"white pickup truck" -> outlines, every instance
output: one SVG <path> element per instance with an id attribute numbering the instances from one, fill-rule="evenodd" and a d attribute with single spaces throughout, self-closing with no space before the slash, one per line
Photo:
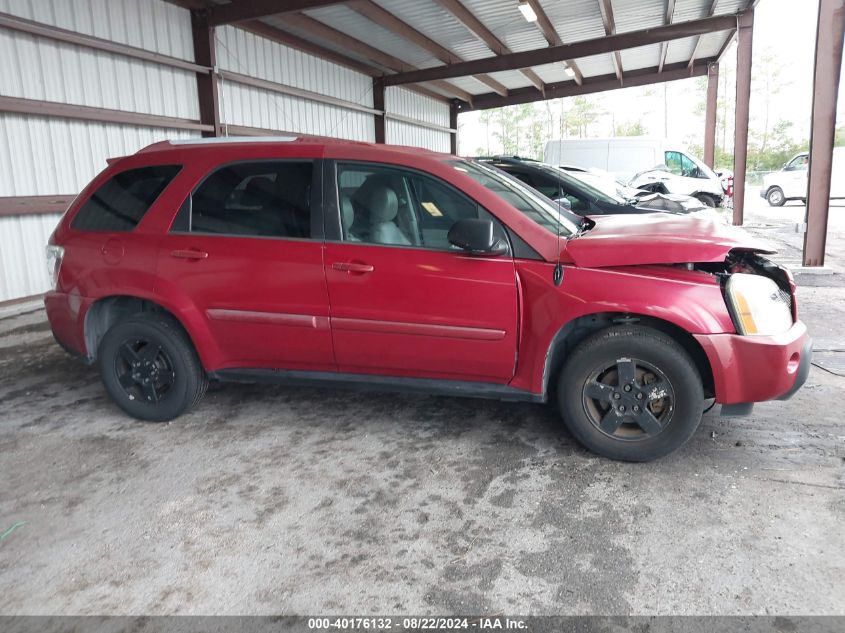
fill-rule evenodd
<path id="1" fill-rule="evenodd" d="M 799 200 L 806 202 L 808 183 L 809 152 L 802 152 L 795 156 L 784 165 L 782 170 L 766 175 L 763 180 L 763 184 L 760 190 L 760 196 L 766 199 L 771 206 L 783 206 L 787 200 Z M 845 147 L 838 147 L 833 150 L 830 199 L 845 198 Z"/>

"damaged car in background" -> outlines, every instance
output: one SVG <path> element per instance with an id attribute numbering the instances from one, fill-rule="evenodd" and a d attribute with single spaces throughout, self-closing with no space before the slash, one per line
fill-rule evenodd
<path id="1" fill-rule="evenodd" d="M 695 198 L 679 194 L 668 194 L 630 188 L 619 182 L 611 174 L 570 166 L 556 166 L 516 156 L 477 157 L 477 160 L 501 170 L 524 183 L 578 215 L 639 214 L 661 211 L 676 214 L 683 214 L 704 211 L 709 208 Z"/>

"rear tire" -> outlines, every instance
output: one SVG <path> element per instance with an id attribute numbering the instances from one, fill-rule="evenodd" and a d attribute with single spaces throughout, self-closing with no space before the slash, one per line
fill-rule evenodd
<path id="1" fill-rule="evenodd" d="M 663 457 L 683 445 L 694 433 L 700 423 L 703 407 L 702 381 L 696 366 L 684 349 L 667 335 L 647 327 L 626 325 L 609 328 L 590 336 L 577 347 L 566 362 L 558 381 L 558 404 L 565 424 L 575 437 L 585 446 L 599 455 L 620 461 L 643 462 Z"/>
<path id="2" fill-rule="evenodd" d="M 778 187 L 771 187 L 767 193 L 766 198 L 770 206 L 777 207 L 781 207 L 785 204 L 786 200 L 785 196 L 782 190 Z"/>
<path id="3" fill-rule="evenodd" d="M 103 383 L 112 400 L 129 415 L 142 420 L 160 422 L 172 420 L 198 404 L 207 389 L 208 380 L 191 342 L 179 324 L 172 318 L 154 313 L 141 313 L 116 323 L 104 336 L 98 349 L 98 363 Z"/>

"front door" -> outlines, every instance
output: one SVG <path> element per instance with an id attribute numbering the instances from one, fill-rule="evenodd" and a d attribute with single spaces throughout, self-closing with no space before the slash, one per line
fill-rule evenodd
<path id="1" fill-rule="evenodd" d="M 156 282 L 162 295 L 179 296 L 204 319 L 220 352 L 214 369 L 251 367 L 318 370 L 334 370 L 327 290 L 323 271 L 321 218 L 318 212 L 319 196 L 319 160 L 264 160 L 227 164 L 210 173 L 185 202 L 170 231 L 160 244 Z"/>
<path id="2" fill-rule="evenodd" d="M 806 198 L 808 186 L 808 154 L 802 154 L 794 158 L 788 163 L 783 172 L 783 190 L 786 198 Z"/>
<path id="3" fill-rule="evenodd" d="M 687 195 L 692 195 L 700 191 L 707 191 L 707 177 L 703 175 L 697 165 L 687 156 L 681 152 L 675 151 L 665 151 L 665 163 L 671 173 L 675 175 L 677 178 L 664 181 L 671 193 L 679 193 Z"/>
<path id="4" fill-rule="evenodd" d="M 458 218 L 492 217 L 476 203 L 441 180 L 413 171 L 377 164 L 339 163 L 332 177 L 337 179 L 340 240 L 326 240 L 325 263 L 331 306 L 331 321 L 336 361 L 340 371 L 506 383 L 512 378 L 516 359 L 518 307 L 515 271 L 512 256 L 472 257 L 448 244 L 447 231 Z M 497 225 L 501 238 L 505 238 L 504 230 Z"/>

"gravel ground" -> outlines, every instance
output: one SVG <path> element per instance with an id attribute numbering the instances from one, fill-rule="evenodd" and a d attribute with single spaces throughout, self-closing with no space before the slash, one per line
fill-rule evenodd
<path id="1" fill-rule="evenodd" d="M 0 614 L 275 614 L 279 613 L 750 614 L 845 614 L 845 550 L 842 545 L 845 504 L 845 432 L 841 423 L 845 378 L 814 367 L 805 388 L 791 401 L 759 404 L 751 417 L 726 419 L 709 412 L 691 443 L 667 459 L 639 466 L 597 458 L 576 445 L 549 407 L 463 399 L 242 385 L 213 385 L 199 409 L 171 424 L 144 424 L 129 419 L 108 401 L 95 371 L 66 355 L 52 340 L 42 310 L 0 321 Z M 806 287 L 799 290 L 799 306 L 812 332 L 845 349 L 845 287 Z"/>

